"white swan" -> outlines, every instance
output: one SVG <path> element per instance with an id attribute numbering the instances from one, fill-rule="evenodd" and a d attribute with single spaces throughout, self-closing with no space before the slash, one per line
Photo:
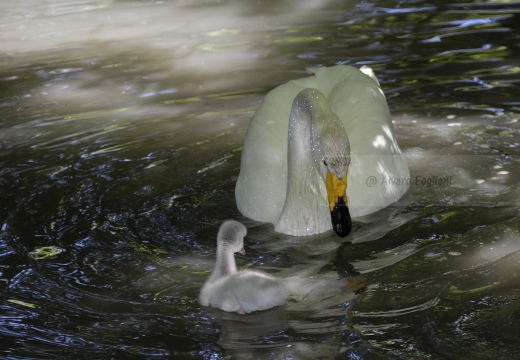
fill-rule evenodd
<path id="1" fill-rule="evenodd" d="M 247 132 L 243 147 L 240 172 L 235 191 L 237 207 L 242 214 L 257 221 L 273 223 L 277 232 L 299 236 L 317 234 L 333 228 L 342 237 L 350 231 L 350 218 L 365 215 L 385 207 L 401 198 L 408 188 L 409 180 L 409 170 L 396 139 L 386 99 L 372 70 L 367 67 L 336 66 L 329 68 L 310 69 L 316 74 L 310 77 L 292 81 L 271 90 L 255 113 Z"/>
<path id="2" fill-rule="evenodd" d="M 202 305 L 219 308 L 225 311 L 241 314 L 267 309 L 285 304 L 289 291 L 282 281 L 262 272 L 251 270 L 245 270 L 237 271 L 234 256 L 235 251 L 244 254 L 243 241 L 247 231 L 244 225 L 237 221 L 230 220 L 222 223 L 217 236 L 217 257 L 215 267 L 210 277 L 201 289 L 199 300 Z"/>

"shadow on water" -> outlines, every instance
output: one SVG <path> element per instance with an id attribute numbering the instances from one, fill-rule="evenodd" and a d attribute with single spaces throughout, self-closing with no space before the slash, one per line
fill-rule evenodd
<path id="1" fill-rule="evenodd" d="M 281 1 L 238 2 L 186 1 L 80 1 L 23 3 L 5 0 L 0 6 L 0 37 L 4 51 L 0 57 L 0 227 L 0 356 L 11 359 L 41 358 L 130 358 L 461 359 L 514 359 L 520 346 L 519 269 L 520 244 L 518 220 L 519 184 L 518 20 L 519 4 L 503 2 Z M 251 116 L 265 94 L 274 86 L 306 75 L 305 68 L 337 64 L 370 65 L 376 70 L 391 107 L 398 140 L 410 167 L 411 179 L 375 179 L 379 181 L 408 181 L 411 189 L 397 204 L 356 220 L 346 243 L 331 232 L 302 239 L 275 233 L 272 226 L 241 217 L 234 204 L 234 188 L 240 165 L 241 144 Z M 246 256 L 237 257 L 237 266 L 257 268 L 302 284 L 297 298 L 282 308 L 243 316 L 200 307 L 197 296 L 214 263 L 216 228 L 226 218 L 235 218 L 247 224 Z"/>

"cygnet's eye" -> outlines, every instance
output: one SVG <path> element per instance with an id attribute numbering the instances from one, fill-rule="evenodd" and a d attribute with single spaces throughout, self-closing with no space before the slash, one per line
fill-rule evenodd
<path id="1" fill-rule="evenodd" d="M 327 161 L 325 160 L 323 160 L 324 165 L 327 166 L 328 166 Z"/>

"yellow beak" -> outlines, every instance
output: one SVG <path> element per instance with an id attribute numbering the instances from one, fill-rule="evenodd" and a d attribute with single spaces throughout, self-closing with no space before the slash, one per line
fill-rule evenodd
<path id="1" fill-rule="evenodd" d="M 327 171 L 325 183 L 327 191 L 328 198 L 330 210 L 332 212 L 336 203 L 338 202 L 339 198 L 343 198 L 345 205 L 348 206 L 348 203 L 346 195 L 347 181 L 347 172 L 342 179 L 338 178 L 336 175 L 329 171 Z"/>

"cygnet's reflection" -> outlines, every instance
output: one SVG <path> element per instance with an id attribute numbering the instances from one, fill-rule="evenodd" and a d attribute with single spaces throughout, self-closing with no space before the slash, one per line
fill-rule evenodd
<path id="1" fill-rule="evenodd" d="M 234 359 L 257 359 L 259 355 L 265 357 L 267 350 L 273 358 L 296 358 L 301 359 L 334 358 L 346 349 L 342 346 L 335 345 L 331 334 L 341 330 L 349 333 L 349 337 L 359 338 L 350 321 L 351 316 L 349 306 L 357 291 L 366 286 L 366 278 L 362 276 L 346 277 L 340 279 L 332 272 L 304 279 L 295 277 L 288 280 L 300 281 L 299 299 L 293 298 L 284 306 L 262 311 L 241 315 L 212 308 L 204 308 L 209 316 L 221 320 L 222 329 L 218 343 L 226 350 L 226 354 Z M 321 338 L 329 339 L 325 343 L 321 342 L 313 344 L 308 343 L 308 336 L 313 334 Z M 307 340 L 301 343 L 298 339 L 303 335 Z M 343 306 L 337 306 L 338 301 L 342 301 Z M 300 315 L 305 314 L 305 319 Z"/>

